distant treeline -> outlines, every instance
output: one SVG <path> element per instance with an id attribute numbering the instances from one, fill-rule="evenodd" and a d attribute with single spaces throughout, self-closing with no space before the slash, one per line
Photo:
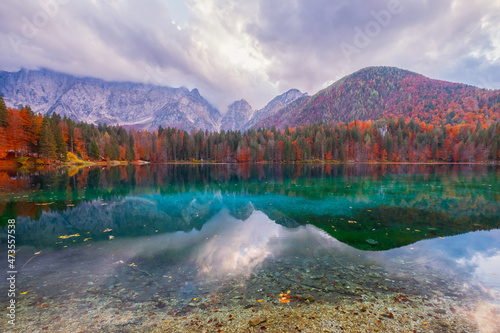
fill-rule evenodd
<path id="1" fill-rule="evenodd" d="M 371 161 L 412 162 L 479 162 L 500 160 L 500 123 L 465 123 L 454 125 L 434 125 L 403 117 L 370 121 L 356 121 L 349 123 L 318 123 L 280 130 L 275 127 L 252 129 L 245 132 L 231 131 L 210 132 L 201 130 L 188 132 L 174 128 L 160 128 L 155 132 L 128 130 L 120 126 L 95 125 L 82 122 L 78 123 L 68 118 L 55 114 L 42 116 L 33 112 L 29 106 L 21 106 L 19 110 L 7 108 L 0 95 L 0 158 L 5 158 L 9 153 L 18 156 L 34 156 L 50 160 L 66 160 L 68 151 L 85 160 L 103 160 L 107 159 L 128 161 L 141 160 L 156 162 L 194 161 L 215 162 L 271 162 L 346 161 L 366 162 Z"/>

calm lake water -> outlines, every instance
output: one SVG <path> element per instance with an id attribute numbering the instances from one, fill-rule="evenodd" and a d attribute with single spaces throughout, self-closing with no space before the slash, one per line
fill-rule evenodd
<path id="1" fill-rule="evenodd" d="M 360 313 L 346 310 L 368 328 L 392 322 L 399 323 L 409 330 L 427 331 L 424 325 L 435 325 L 437 331 L 454 331 L 452 316 L 458 316 L 471 325 L 470 331 L 496 332 L 500 309 L 500 168 L 480 165 L 347 165 L 343 166 L 249 165 L 147 165 L 104 168 L 64 169 L 30 173 L 0 171 L 1 247 L 7 248 L 7 219 L 16 219 L 16 331 L 101 331 L 118 332 L 159 330 L 205 332 L 241 332 L 262 329 L 280 331 L 277 318 L 249 328 L 248 319 L 262 311 L 304 311 L 313 304 L 338 308 L 338 304 L 357 304 Z M 302 316 L 302 320 L 287 318 L 282 330 L 307 332 L 310 327 L 339 331 L 364 331 L 350 328 L 340 320 Z M 2 262 L 2 290 L 6 290 L 7 263 Z M 7 306 L 7 292 L 1 292 L 0 301 Z"/>

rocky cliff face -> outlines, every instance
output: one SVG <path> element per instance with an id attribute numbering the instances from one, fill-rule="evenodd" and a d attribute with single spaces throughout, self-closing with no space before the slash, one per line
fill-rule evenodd
<path id="1" fill-rule="evenodd" d="M 0 72 L 0 93 L 9 107 L 17 108 L 21 104 L 30 106 L 36 113 L 47 114 L 57 113 L 75 120 L 94 124 L 103 123 L 110 125 L 117 124 L 138 129 L 156 130 L 159 126 L 180 128 L 185 130 L 198 129 L 213 131 L 223 130 L 246 130 L 277 114 L 280 110 L 296 100 L 308 95 L 294 88 L 276 97 L 263 108 L 254 112 L 249 103 L 242 99 L 229 105 L 227 112 L 223 115 L 206 100 L 202 97 L 197 89 L 190 91 L 186 88 L 173 88 L 126 82 L 112 82 L 91 78 L 82 78 L 43 69 L 41 70 L 21 70 L 17 72 Z"/>
<path id="2" fill-rule="evenodd" d="M 4 97 L 6 104 L 11 107 L 17 107 L 21 104 L 28 105 L 37 113 L 46 114 L 56 113 L 67 116 L 75 120 L 93 123 L 100 123 L 127 125 L 145 129 L 156 129 L 160 125 L 164 127 L 173 126 L 188 130 L 195 128 L 218 130 L 221 115 L 218 110 L 211 106 L 199 93 L 197 89 L 190 91 L 183 87 L 179 88 L 161 87 L 143 84 L 116 82 L 107 82 L 102 80 L 90 78 L 79 78 L 47 70 L 32 71 L 28 70 L 22 70 L 16 73 L 0 72 L 0 92 Z"/>
<path id="3" fill-rule="evenodd" d="M 241 130 L 246 123 L 252 118 L 254 112 L 250 104 L 243 99 L 235 102 L 228 106 L 228 109 L 221 122 L 221 129 L 234 131 L 237 130 Z"/>
<path id="4" fill-rule="evenodd" d="M 291 103 L 300 98 L 309 96 L 307 93 L 303 93 L 296 89 L 292 89 L 276 97 L 272 100 L 263 108 L 255 111 L 252 118 L 247 122 L 246 122 L 242 128 L 245 130 L 250 128 L 257 124 L 264 119 L 272 116 L 280 110 Z"/>

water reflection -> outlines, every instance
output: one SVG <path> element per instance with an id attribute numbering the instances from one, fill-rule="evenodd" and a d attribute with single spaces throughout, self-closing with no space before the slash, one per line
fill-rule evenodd
<path id="1" fill-rule="evenodd" d="M 20 176 L 15 181 L 19 187 L 17 192 L 0 194 L 0 210 L 4 226 L 8 217 L 17 217 L 21 244 L 60 247 L 62 243 L 54 244 L 58 236 L 79 233 L 97 239 L 106 239 L 101 231 L 107 228 L 114 229 L 115 236 L 138 236 L 175 231 L 200 230 L 203 225 L 224 208 L 236 219 L 247 219 L 254 208 L 261 211 L 279 224 L 289 227 L 311 224 L 315 225 L 340 241 L 362 250 L 386 250 L 410 244 L 426 238 L 442 237 L 477 230 L 500 228 L 500 190 L 498 168 L 483 166 L 383 166 L 366 165 L 352 166 L 238 165 L 201 165 L 191 166 L 153 165 L 118 167 L 108 169 L 86 168 L 71 175 L 62 169 L 51 173 Z M 403 174 L 409 171 L 420 171 L 416 174 Z"/>
<path id="2" fill-rule="evenodd" d="M 415 280 L 424 284 L 431 285 L 432 283 L 429 277 L 438 273 L 440 277 L 439 283 L 434 285 L 434 293 L 439 301 L 444 298 L 463 297 L 467 295 L 474 295 L 474 304 L 470 304 L 459 311 L 464 318 L 477 323 L 480 332 L 497 332 L 499 325 L 500 301 L 500 230 L 492 230 L 490 231 L 478 231 L 456 236 L 421 241 L 406 247 L 385 252 L 383 261 L 387 270 L 397 275 L 401 270 L 401 265 L 408 266 L 420 273 Z M 451 278 L 457 288 L 450 288 L 450 282 L 445 282 L 444 277 Z M 448 304 L 452 304 L 447 299 Z"/>
<path id="3" fill-rule="evenodd" d="M 316 299 L 334 304 L 343 296 L 375 303 L 385 292 L 422 298 L 435 309 L 453 311 L 477 323 L 485 332 L 495 324 L 494 313 L 500 309 L 498 279 L 492 278 L 500 276 L 500 230 L 474 232 L 450 237 L 429 239 L 387 251 L 363 251 L 349 246 L 337 240 L 324 231 L 312 225 L 289 228 L 279 224 L 264 212 L 256 209 L 247 202 L 246 209 L 238 211 L 244 218 L 236 218 L 226 206 L 219 210 L 197 229 L 182 231 L 166 231 L 134 236 L 114 230 L 100 234 L 114 234 L 115 238 L 93 238 L 85 242 L 73 242 L 72 238 L 64 240 L 65 247 L 58 249 L 42 249 L 42 253 L 32 258 L 34 252 L 41 250 L 28 244 L 20 247 L 18 263 L 28 263 L 20 271 L 18 289 L 31 292 L 19 299 L 19 306 L 26 309 L 21 315 L 38 320 L 51 319 L 43 316 L 36 317 L 34 304 L 47 304 L 48 308 L 65 308 L 69 299 L 74 304 L 86 304 L 112 316 L 118 309 L 108 306 L 118 299 L 121 313 L 128 302 L 131 312 L 140 317 L 153 311 L 185 316 L 193 306 L 208 311 L 210 304 L 237 306 L 254 306 L 258 299 L 273 303 L 278 291 L 291 290 L 296 296 L 314 292 Z M 141 199 L 134 203 L 140 207 L 157 207 L 156 201 Z M 211 204 L 199 204 L 190 200 L 186 206 L 210 211 Z M 74 315 L 77 322 L 86 316 L 83 308 Z M 206 202 L 221 202 L 215 198 Z M 101 210 L 107 206 L 97 205 Z"/>
<path id="4" fill-rule="evenodd" d="M 271 255 L 279 255 L 279 252 L 272 251 L 272 242 L 275 242 L 284 228 L 270 220 L 266 215 L 261 212 L 255 211 L 250 215 L 246 221 L 238 220 L 228 214 L 228 211 L 223 211 L 207 222 L 204 226 L 202 230 L 208 233 L 207 240 L 199 250 L 195 261 L 198 266 L 201 273 L 205 273 L 218 275 L 230 273 L 237 274 L 245 273 L 248 274 Z"/>
<path id="5" fill-rule="evenodd" d="M 150 313 L 184 317 L 191 310 L 209 311 L 216 307 L 240 308 L 251 311 L 259 300 L 274 304 L 277 293 L 289 290 L 296 296 L 312 294 L 324 304 L 336 304 L 346 298 L 381 305 L 381 311 L 399 304 L 383 305 L 379 298 L 387 296 L 394 304 L 402 294 L 420 306 L 422 325 L 428 314 L 427 306 L 468 318 L 487 331 L 493 324 L 499 309 L 500 252 L 500 167 L 474 165 L 453 166 L 419 165 L 194 165 L 152 165 L 108 168 L 61 169 L 31 174 L 0 170 L 0 210 L 2 227 L 9 218 L 16 218 L 16 262 L 20 264 L 19 290 L 28 293 L 19 298 L 19 306 L 28 309 L 19 315 L 45 325 L 61 314 L 75 316 L 74 304 L 78 304 L 77 320 L 95 323 L 95 316 L 84 312 L 97 307 L 112 331 L 150 317 Z M 4 245 L 7 234 L 4 226 L 0 241 Z"/>

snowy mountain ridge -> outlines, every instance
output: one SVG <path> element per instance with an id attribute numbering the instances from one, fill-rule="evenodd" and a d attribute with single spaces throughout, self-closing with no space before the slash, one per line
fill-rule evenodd
<path id="1" fill-rule="evenodd" d="M 228 110 L 224 115 L 201 96 L 197 89 L 190 90 L 184 87 L 176 88 L 126 82 L 110 82 L 99 79 L 84 77 L 77 77 L 45 69 L 37 70 L 23 70 L 16 72 L 0 71 L 0 93 L 9 107 L 17 108 L 21 105 L 29 105 L 35 112 L 43 115 L 55 113 L 80 121 L 97 124 L 102 123 L 134 127 L 138 129 L 156 130 L 159 126 L 180 128 L 186 130 L 199 129 L 212 131 L 225 130 L 246 130 L 261 119 L 274 114 L 281 108 L 304 94 L 297 90 L 293 89 L 277 97 L 262 109 L 254 111 L 245 100 L 237 101 L 228 106 Z"/>

